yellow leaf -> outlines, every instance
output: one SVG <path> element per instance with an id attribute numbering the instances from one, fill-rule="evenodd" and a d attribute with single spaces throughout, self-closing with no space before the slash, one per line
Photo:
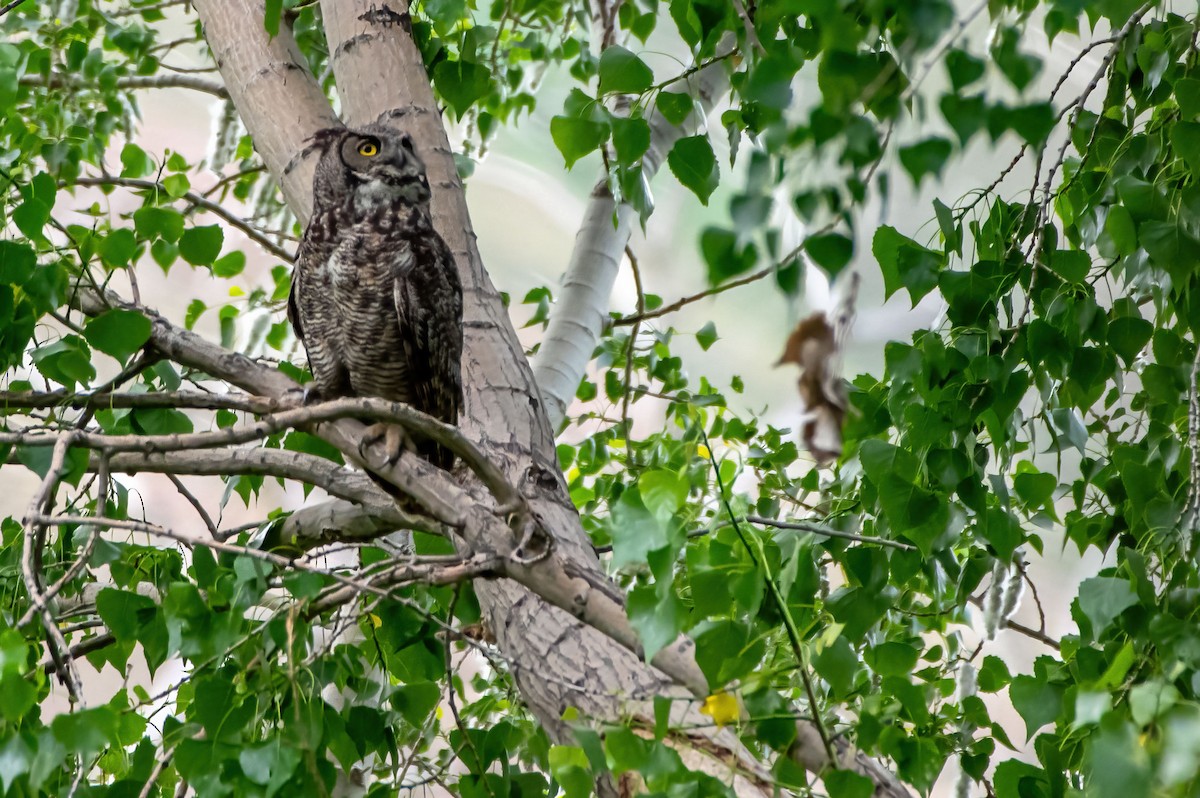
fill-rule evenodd
<path id="1" fill-rule="evenodd" d="M 379 628 L 382 622 L 380 617 L 373 613 L 367 613 L 373 627 L 374 628 Z"/>
<path id="2" fill-rule="evenodd" d="M 238 286 L 232 286 L 229 290 L 229 295 L 232 297 L 239 297 L 245 295 L 245 290 Z"/>
<path id="3" fill-rule="evenodd" d="M 710 716 L 718 726 L 722 726 L 731 724 L 737 721 L 739 717 L 738 703 L 735 696 L 725 691 L 720 691 L 708 696 L 700 709 L 701 713 Z"/>
<path id="4" fill-rule="evenodd" d="M 697 455 L 703 459 L 710 460 L 712 459 L 711 452 L 707 446 L 703 444 L 698 444 L 697 449 Z"/>

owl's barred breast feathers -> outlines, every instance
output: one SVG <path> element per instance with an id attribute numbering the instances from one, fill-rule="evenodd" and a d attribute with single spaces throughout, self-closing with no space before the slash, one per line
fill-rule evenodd
<path id="1" fill-rule="evenodd" d="M 430 190 L 424 167 L 410 138 L 381 124 L 358 129 L 324 130 L 313 139 L 323 151 L 314 178 L 314 211 L 299 247 L 287 314 L 305 347 L 317 391 L 322 397 L 375 396 L 408 404 L 449 424 L 457 424 L 462 400 L 462 290 L 452 252 L 433 227 L 429 210 Z M 450 468 L 454 454 L 431 442 L 417 440 L 418 454 L 441 468 Z"/>

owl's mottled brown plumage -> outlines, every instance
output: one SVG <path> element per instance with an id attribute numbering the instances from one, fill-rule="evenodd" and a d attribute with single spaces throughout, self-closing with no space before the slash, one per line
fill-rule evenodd
<path id="1" fill-rule="evenodd" d="M 462 289 L 451 251 L 431 225 L 429 183 L 410 137 L 382 125 L 373 125 L 357 130 L 340 129 L 321 132 L 314 140 L 324 148 L 314 179 L 314 211 L 299 248 L 288 306 L 288 317 L 306 349 L 316 388 L 321 397 L 374 396 L 406 403 L 449 424 L 457 424 L 461 403 Z M 416 440 L 418 454 L 444 469 L 453 465 L 453 454 L 432 442 Z"/>

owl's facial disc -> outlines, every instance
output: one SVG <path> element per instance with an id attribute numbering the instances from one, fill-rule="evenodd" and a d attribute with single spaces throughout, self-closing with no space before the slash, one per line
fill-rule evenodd
<path id="1" fill-rule="evenodd" d="M 397 200 L 414 203 L 426 202 L 431 196 L 423 164 L 417 155 L 411 138 L 406 135 L 377 136 L 365 133 L 348 135 L 340 148 L 342 159 L 354 179 L 356 193 L 369 205 Z"/>

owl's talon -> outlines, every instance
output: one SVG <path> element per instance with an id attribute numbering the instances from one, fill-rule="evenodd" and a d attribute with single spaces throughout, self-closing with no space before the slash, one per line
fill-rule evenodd
<path id="1" fill-rule="evenodd" d="M 384 449 L 384 465 L 391 466 L 398 462 L 405 449 L 414 449 L 411 438 L 403 428 L 392 424 L 378 423 L 370 426 L 365 430 L 359 444 L 359 454 L 365 459 L 366 450 L 378 443 L 382 442 Z"/>

